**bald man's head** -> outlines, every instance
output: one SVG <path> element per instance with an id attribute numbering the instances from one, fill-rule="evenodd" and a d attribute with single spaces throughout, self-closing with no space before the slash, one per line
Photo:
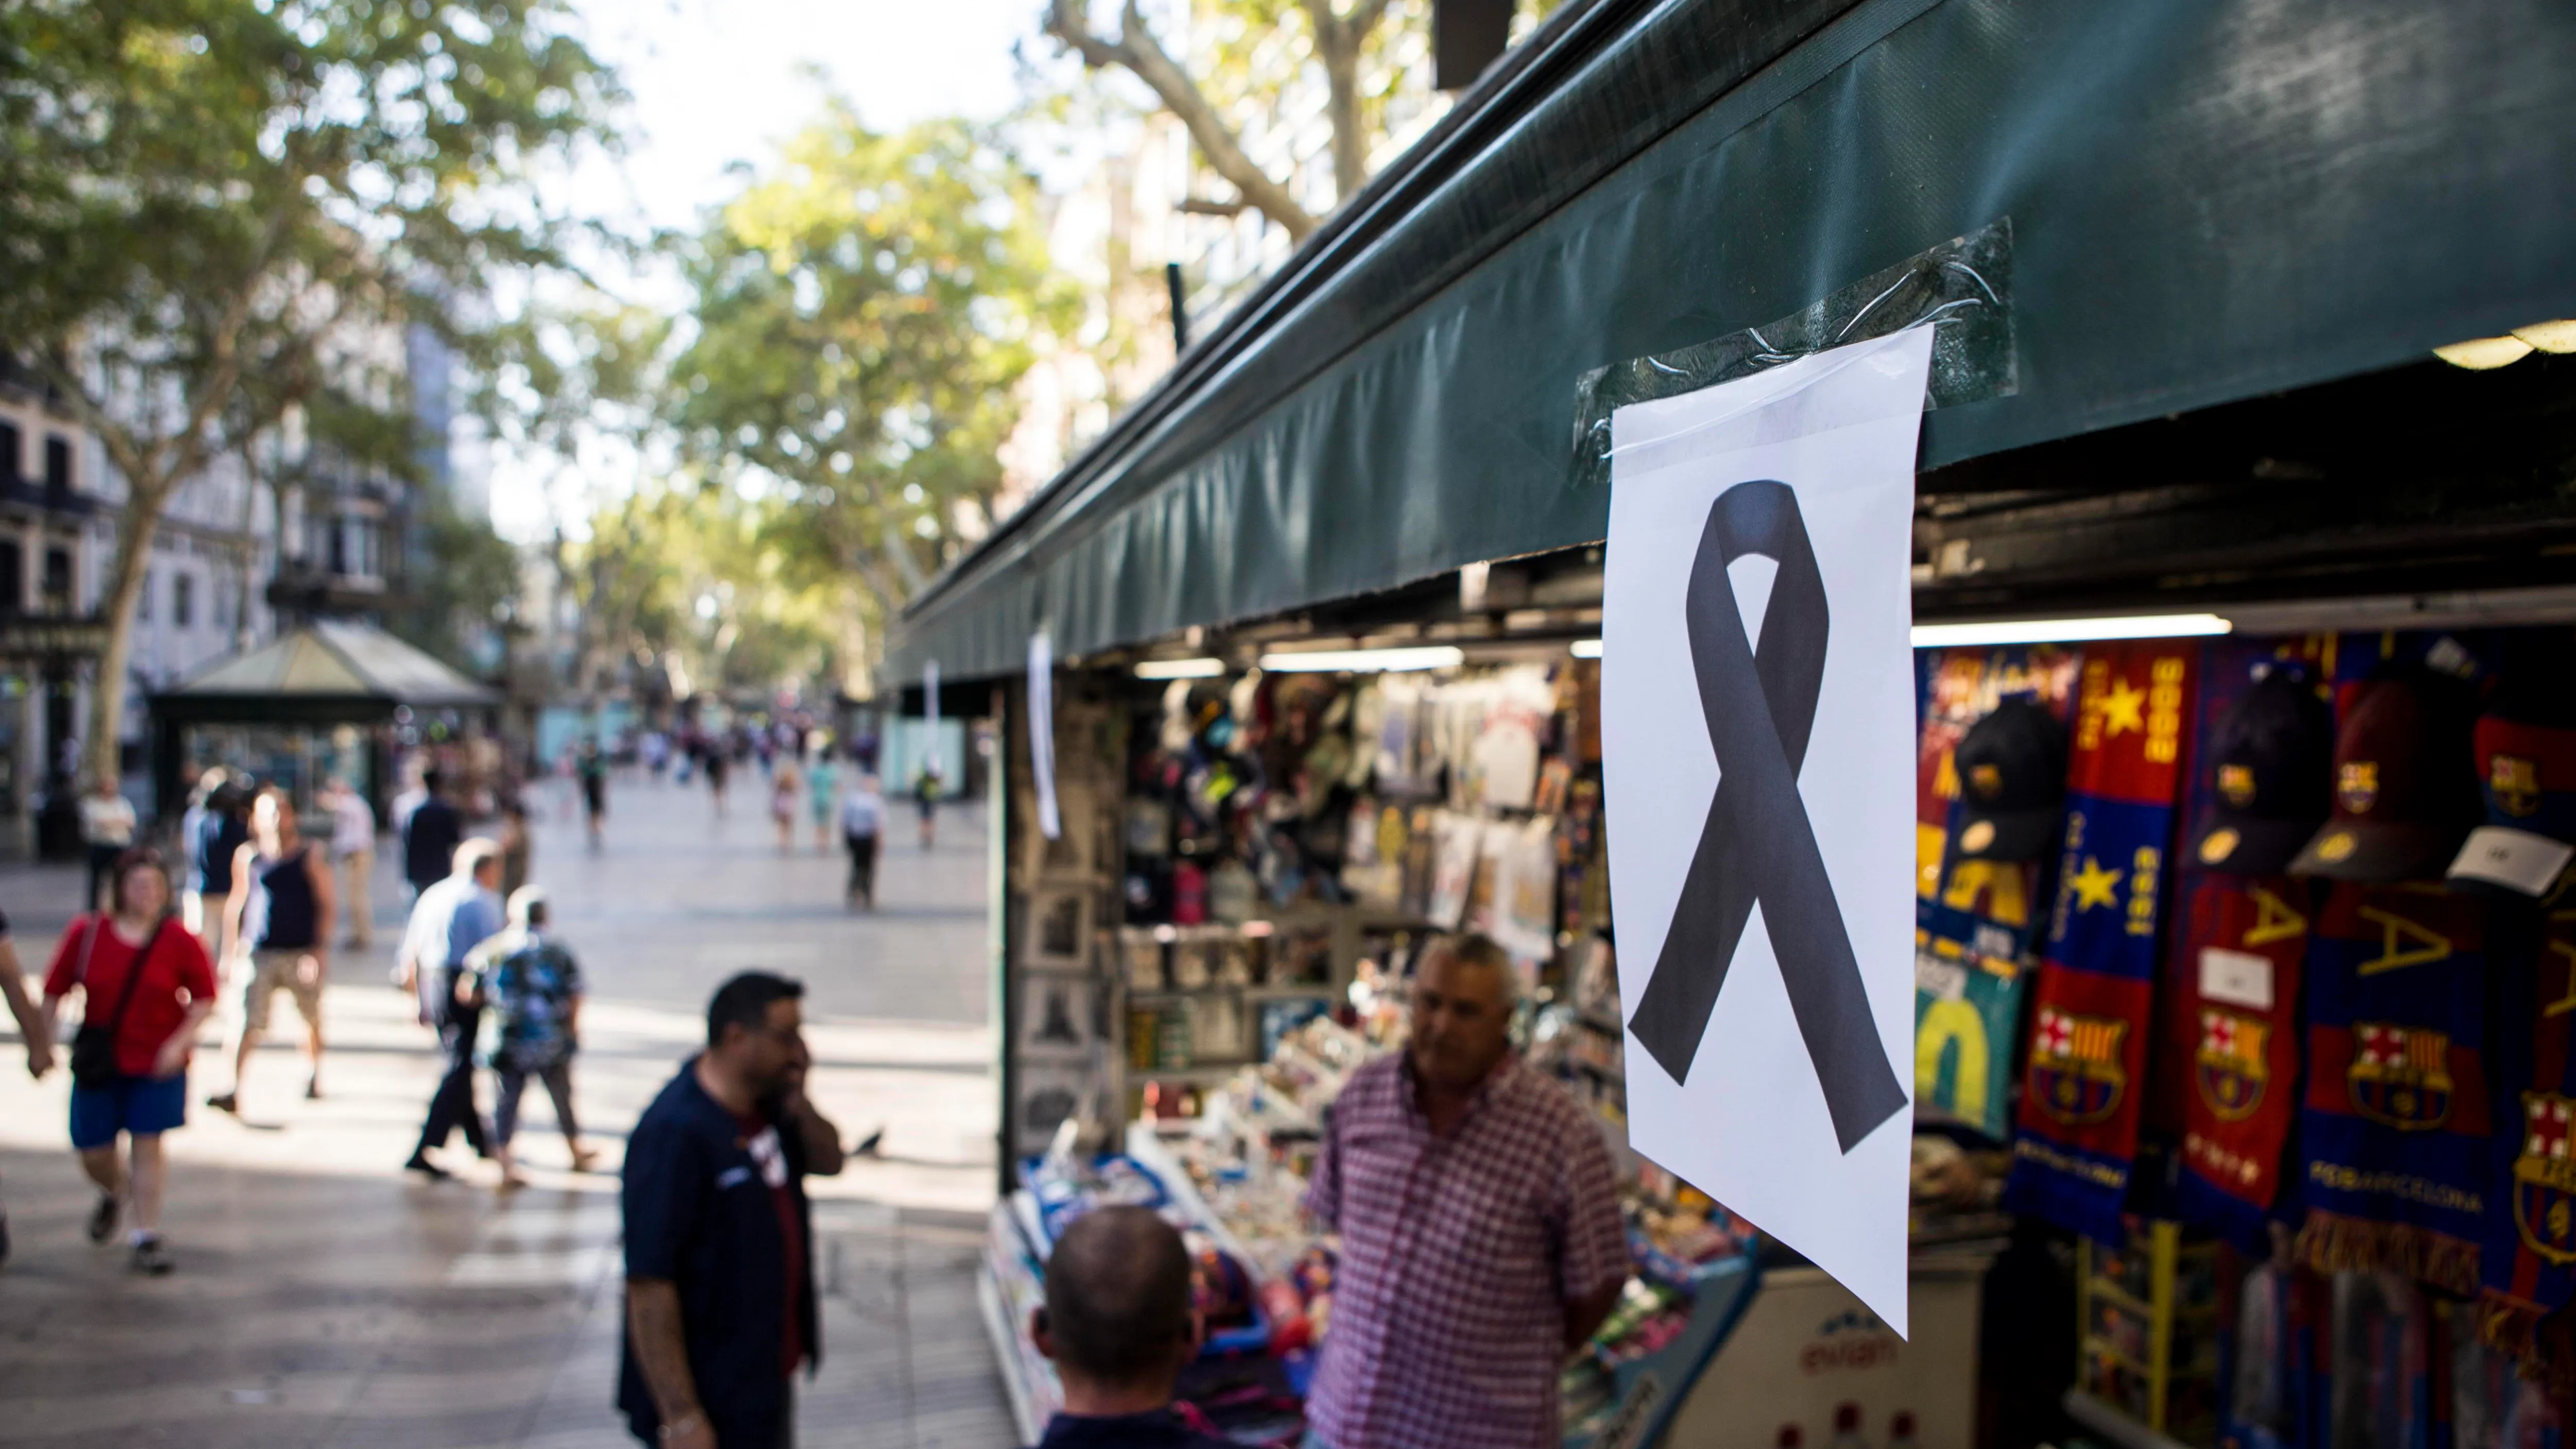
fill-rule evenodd
<path id="1" fill-rule="evenodd" d="M 1191 1266 L 1179 1233 L 1150 1209 L 1116 1205 L 1093 1210 L 1074 1223 L 1055 1244 L 1045 1272 L 1046 1318 L 1042 1346 L 1069 1378 L 1077 1375 L 1101 1386 L 1128 1389 L 1158 1387 L 1168 1394 L 1170 1380 L 1195 1352 L 1196 1331 L 1191 1312 Z"/>

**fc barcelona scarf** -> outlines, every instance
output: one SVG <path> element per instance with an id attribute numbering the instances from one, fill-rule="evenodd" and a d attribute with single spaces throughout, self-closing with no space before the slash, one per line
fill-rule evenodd
<path id="1" fill-rule="evenodd" d="M 2196 647 L 2153 640 L 2109 645 L 2084 654 L 2070 767 L 2068 809 L 2056 896 L 2038 980 L 2014 1163 L 2004 1192 L 2007 1210 L 2035 1214 L 2108 1243 L 2122 1240 L 2120 1215 L 2136 1153 L 2165 875 L 2176 822 L 2183 732 L 2196 672 Z"/>
<path id="2" fill-rule="evenodd" d="M 2188 1034 L 2167 1050 L 2187 1053 L 2178 1205 L 2185 1221 L 2214 1229 L 2254 1255 L 2268 1254 L 2268 1221 L 2278 1193 L 2280 1168 L 2295 1115 L 2299 1041 L 2296 1026 L 2302 959 L 2309 945 L 2309 894 L 2305 884 L 2288 879 L 2196 873 L 2186 877 L 2168 987 L 2183 1005 L 2179 1028 Z"/>
<path id="3" fill-rule="evenodd" d="M 2536 1330 L 2544 1317 L 2576 1297 L 2576 1140 L 2576 1051 L 2571 1051 L 2571 1028 L 2576 1028 L 2576 910 L 2550 910 L 2536 951 L 2498 950 L 2513 962 L 2504 975 L 2494 1063 L 2504 1088 L 2496 1104 L 2503 1116 L 2493 1136 L 2489 1170 L 2491 1201 L 2481 1260 L 2484 1278 L 2479 1330 L 2487 1343 L 2527 1361 L 2541 1358 Z M 2551 1366 L 2561 1378 L 2576 1366 L 2561 1361 Z"/>
<path id="4" fill-rule="evenodd" d="M 2489 1103 L 2486 1064 L 2485 904 L 2431 885 L 2374 886 L 2336 884 L 2322 907 L 2306 960 L 2308 1083 L 2300 1127 L 2303 1189 L 2309 1212 L 2299 1238 L 2299 1254 L 2316 1270 L 2387 1269 L 2465 1296 L 2479 1289 L 2479 1250 L 2490 1193 Z"/>

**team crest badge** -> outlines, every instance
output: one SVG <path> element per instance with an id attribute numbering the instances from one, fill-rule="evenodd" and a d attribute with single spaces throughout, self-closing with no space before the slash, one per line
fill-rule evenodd
<path id="1" fill-rule="evenodd" d="M 2234 1122 L 2249 1118 L 2259 1108 L 2269 1079 L 2265 1046 L 2269 1026 L 2262 1021 L 2229 1012 L 2205 1009 L 2202 1013 L 2202 1035 L 2196 1062 L 2196 1082 L 2204 1101 L 2220 1120 Z"/>
<path id="2" fill-rule="evenodd" d="M 2576 1117 L 2576 1106 L 2567 1097 L 2549 1093 L 2523 1093 L 2525 1142 L 2514 1168 L 2514 1214 L 2523 1244 L 2544 1260 L 2559 1267 L 2576 1261 L 2576 1158 L 2571 1158 L 2571 1119 Z"/>
<path id="3" fill-rule="evenodd" d="M 1980 799 L 1991 801 L 2002 792 L 2003 780 L 1999 767 L 1989 763 L 1980 763 L 1971 767 L 1969 778 L 1970 787 Z"/>
<path id="4" fill-rule="evenodd" d="M 2337 799 L 2345 813 L 2366 814 L 2376 802 L 2379 788 L 2379 774 L 2376 761 L 2347 761 L 2338 766 Z"/>
<path id="5" fill-rule="evenodd" d="M 2241 809 L 2251 806 L 2257 794 L 2255 775 L 2251 766 L 2240 764 L 2223 764 L 2219 767 L 2217 783 L 2220 793 L 2230 806 Z"/>
<path id="6" fill-rule="evenodd" d="M 2382 1023 L 2357 1023 L 2354 1027 L 2355 1053 L 2347 1074 L 2349 1092 L 2357 1110 L 2370 1120 L 2404 1131 L 2437 1129 L 2446 1121 L 2451 1107 L 2454 1083 L 2449 1071 L 2449 1042 L 2445 1033 Z"/>
<path id="7" fill-rule="evenodd" d="M 2128 1079 L 2121 1062 L 2121 1045 L 2128 1027 L 2127 1022 L 2079 1016 L 2043 1006 L 2039 1012 L 2029 1072 L 2032 1097 L 2049 1116 L 2069 1126 L 2102 1122 L 2118 1108 Z"/>
<path id="8" fill-rule="evenodd" d="M 2507 814 L 2519 817 L 2532 815 L 2538 810 L 2542 789 L 2537 762 L 2530 758 L 2498 753 L 2489 758 L 2489 790 L 2497 806 Z"/>

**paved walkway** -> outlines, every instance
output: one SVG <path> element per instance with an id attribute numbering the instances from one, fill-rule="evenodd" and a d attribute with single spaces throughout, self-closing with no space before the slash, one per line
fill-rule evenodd
<path id="1" fill-rule="evenodd" d="M 16 1251 L 0 1277 L 0 1444 L 38 1446 L 608 1446 L 632 1443 L 611 1411 L 620 1308 L 615 1167 L 627 1127 L 701 1036 L 704 998 L 729 971 L 758 964 L 805 979 L 815 1101 L 854 1139 L 885 1124 L 885 1155 L 813 1184 L 827 1359 L 817 1379 L 800 1382 L 801 1445 L 995 1449 L 1014 1440 L 973 1303 L 971 1276 L 994 1176 L 983 834 L 968 810 L 949 811 L 936 852 L 896 844 L 881 868 L 881 912 L 853 917 L 839 906 L 840 860 L 816 854 L 810 834 L 783 858 L 754 791 L 738 791 L 732 820 L 715 821 L 703 792 L 636 785 L 614 790 L 608 848 L 595 856 L 547 803 L 534 870 L 592 981 L 577 1081 L 586 1134 L 610 1153 L 599 1175 L 574 1175 L 541 1093 L 533 1093 L 521 1141 L 538 1186 L 504 1201 L 481 1163 L 459 1184 L 423 1185 L 398 1170 L 437 1072 L 431 1041 L 386 982 L 400 899 L 388 864 L 377 872 L 375 949 L 335 958 L 326 1000 L 326 1099 L 301 1101 L 301 1059 L 285 1044 L 259 1054 L 240 1122 L 199 1108 L 170 1140 L 174 1179 L 165 1228 L 181 1267 L 171 1279 L 140 1281 L 80 1233 L 92 1197 L 65 1145 L 66 1073 L 30 1083 L 10 1034 L 0 1055 L 0 1162 Z M 80 886 L 68 867 L 0 871 L 0 894 L 28 971 L 40 971 Z M 191 1097 L 219 1087 L 229 1071 L 219 1052 L 199 1052 Z M 292 1007 L 279 1001 L 273 1025 L 296 1036 Z"/>

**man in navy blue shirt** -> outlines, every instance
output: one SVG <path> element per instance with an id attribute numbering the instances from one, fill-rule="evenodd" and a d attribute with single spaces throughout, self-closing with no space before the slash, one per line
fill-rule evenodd
<path id="1" fill-rule="evenodd" d="M 745 972 L 724 983 L 709 1005 L 707 1049 L 687 1063 L 642 1116 L 630 1137 L 622 1181 L 628 1297 L 618 1404 L 639 1440 L 676 1449 L 779 1449 L 792 1443 L 791 1375 L 800 1364 L 821 1362 L 804 1173 L 838 1174 L 844 1160 L 836 1130 L 803 1096 L 810 1056 L 801 1036 L 801 983 L 766 973 Z"/>
<path id="2" fill-rule="evenodd" d="M 1045 1276 L 1046 1305 L 1032 1312 L 1032 1341 L 1055 1364 L 1065 1407 L 1046 1427 L 1039 1449 L 1231 1449 L 1227 1444 L 1190 1428 L 1171 1408 L 1177 1376 L 1198 1354 L 1204 1331 L 1191 1302 L 1192 1269 L 1179 1233 L 1149 1209 L 1121 1205 L 1090 1211 L 1065 1231 L 1050 1254 Z"/>

